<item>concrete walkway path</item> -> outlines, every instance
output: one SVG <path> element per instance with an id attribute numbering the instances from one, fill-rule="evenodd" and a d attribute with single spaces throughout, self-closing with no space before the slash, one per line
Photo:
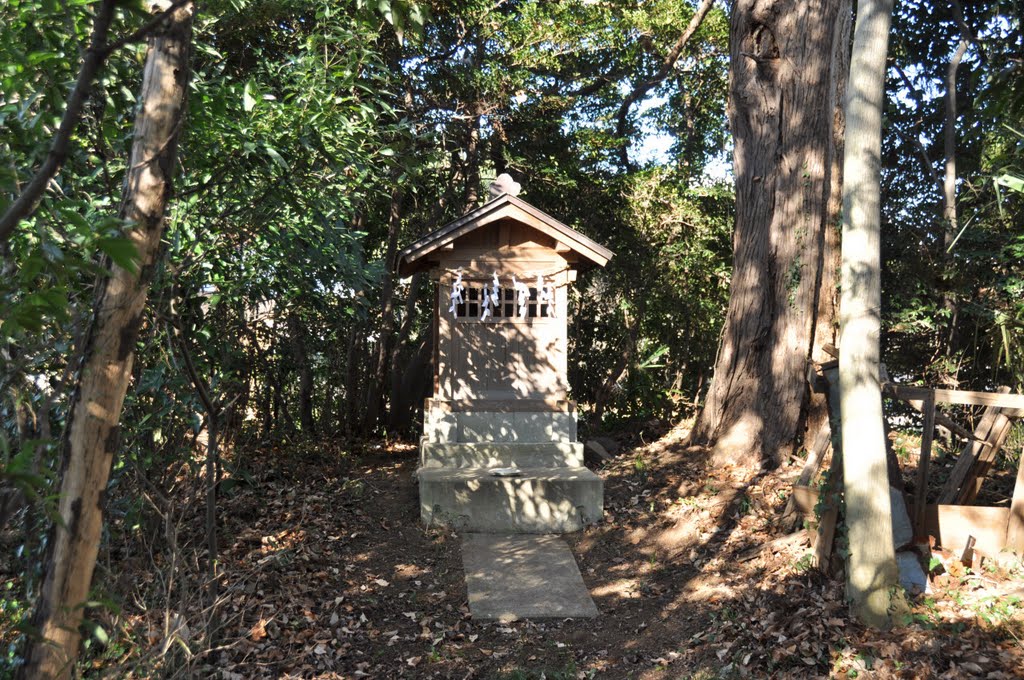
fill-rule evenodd
<path id="1" fill-rule="evenodd" d="M 508 621 L 527 618 L 593 618 L 598 612 L 583 581 L 575 560 L 568 546 L 560 537 L 551 535 L 497 534 L 464 534 L 462 543 L 463 561 L 468 591 L 470 612 L 474 619 Z"/>

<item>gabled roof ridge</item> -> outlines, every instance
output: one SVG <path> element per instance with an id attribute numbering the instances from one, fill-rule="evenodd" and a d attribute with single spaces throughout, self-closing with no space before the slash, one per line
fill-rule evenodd
<path id="1" fill-rule="evenodd" d="M 578 241 L 584 245 L 599 252 L 603 251 L 607 253 L 606 259 L 610 259 L 614 253 L 602 245 L 591 239 L 584 234 L 566 224 L 533 205 L 515 196 L 507 194 L 502 195 L 509 196 L 510 202 L 524 210 L 531 213 L 535 216 L 548 222 L 561 227 L 568 231 L 566 235 Z"/>
<path id="2" fill-rule="evenodd" d="M 559 236 L 572 248 L 587 259 L 597 265 L 604 266 L 614 253 L 583 234 L 522 199 L 507 193 L 503 193 L 437 229 L 422 236 L 401 250 L 398 255 L 398 266 L 400 271 L 425 256 L 459 237 L 474 229 L 464 230 L 464 227 L 494 211 L 509 205 L 527 214 L 545 225 Z"/>
<path id="3" fill-rule="evenodd" d="M 441 236 L 442 232 L 453 231 L 464 224 L 482 216 L 497 206 L 499 202 L 509 202 L 508 200 L 502 201 L 502 199 L 512 199 L 511 194 L 503 193 L 444 225 L 418 238 L 399 252 L 399 260 L 418 249 L 431 241 Z"/>

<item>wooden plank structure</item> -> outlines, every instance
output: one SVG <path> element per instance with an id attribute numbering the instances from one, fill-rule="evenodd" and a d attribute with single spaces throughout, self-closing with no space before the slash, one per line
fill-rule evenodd
<path id="1" fill-rule="evenodd" d="M 1024 415 L 1024 394 L 1009 394 L 1009 388 L 1002 387 L 996 393 L 900 386 L 889 379 L 882 367 L 883 395 L 905 401 L 924 415 L 921 449 L 917 467 L 911 516 L 915 543 L 926 546 L 932 536 L 939 545 L 952 549 L 968 548 L 991 556 L 1006 548 L 1024 556 L 1024 451 L 1019 464 L 1010 508 L 971 506 L 1016 421 Z M 829 449 L 828 427 L 815 436 L 802 472 L 795 485 L 783 515 L 783 525 L 791 532 L 798 517 L 811 518 L 820 513 L 814 546 L 816 564 L 823 569 L 827 567 L 837 514 L 829 498 L 842 480 L 834 474 L 825 502 L 821 502 L 821 492 L 811 484 Z M 935 503 L 929 503 L 927 495 L 934 430 L 939 423 L 967 441 Z M 937 411 L 940 403 L 982 406 L 986 409 L 973 432 Z M 833 422 L 838 424 L 837 361 L 811 365 L 820 378 L 818 387 L 828 387 Z M 899 472 L 899 462 L 889 449 L 890 467 Z M 834 453 L 831 469 L 842 470 Z M 827 346 L 826 351 L 838 358 L 838 350 Z"/>
<path id="2" fill-rule="evenodd" d="M 818 497 L 816 490 L 811 489 L 810 485 L 816 476 L 823 462 L 831 449 L 831 430 L 827 423 L 823 423 L 808 452 L 805 464 L 789 498 L 783 514 L 782 522 L 787 532 L 793 532 L 802 516 L 812 515 Z"/>
<path id="3" fill-rule="evenodd" d="M 925 545 L 931 535 L 942 545 L 960 547 L 967 543 L 976 543 L 991 555 L 1007 548 L 1024 555 L 1024 473 L 1019 468 L 1013 494 L 1017 508 L 971 507 L 1008 436 L 1016 420 L 1024 415 L 1024 394 L 1010 394 L 1007 386 L 995 392 L 984 392 L 899 386 L 890 382 L 882 386 L 887 395 L 906 401 L 922 401 L 925 419 L 914 501 L 914 539 Z M 937 504 L 929 504 L 926 494 L 937 403 L 984 406 L 982 417 L 956 461 L 950 475 L 939 494 Z"/>
<path id="4" fill-rule="evenodd" d="M 407 246 L 398 256 L 400 276 L 426 270 L 437 283 L 434 319 L 434 402 L 531 400 L 540 409 L 545 401 L 567 399 L 566 356 L 568 285 L 574 281 L 579 268 L 606 265 L 612 252 L 517 197 L 506 193 Z M 499 276 L 498 302 L 491 305 L 490 314 L 483 319 L 483 289 Z M 464 301 L 451 313 L 451 286 L 460 275 L 465 288 Z M 555 299 L 549 304 L 540 301 L 536 283 L 538 276 L 554 290 Z M 529 298 L 525 315 L 521 315 L 515 282 L 528 286 Z"/>
<path id="5" fill-rule="evenodd" d="M 842 449 L 835 448 L 830 423 L 825 421 L 815 437 L 802 471 L 787 502 L 782 525 L 791 532 L 800 518 L 813 519 L 820 510 L 820 516 L 814 531 L 810 533 L 811 545 L 814 550 L 814 564 L 820 571 L 828 571 L 839 515 L 838 495 L 842 488 Z M 812 365 L 809 383 L 817 390 L 825 391 L 831 422 L 839 422 L 838 360 Z M 822 491 L 811 485 L 820 470 L 830 451 L 829 480 Z"/>

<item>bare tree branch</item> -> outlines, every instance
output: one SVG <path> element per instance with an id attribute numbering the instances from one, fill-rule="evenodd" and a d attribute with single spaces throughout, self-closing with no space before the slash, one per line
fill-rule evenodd
<path id="1" fill-rule="evenodd" d="M 96 74 L 106 58 L 106 41 L 115 6 L 115 0 L 102 0 L 94 20 L 89 49 L 85 51 L 81 67 L 76 82 L 68 99 L 65 111 L 46 158 L 34 176 L 0 218 L 0 246 L 6 243 L 20 221 L 31 215 L 50 181 L 60 170 L 68 155 L 71 137 L 81 117 L 81 112 Z"/>
<path id="2" fill-rule="evenodd" d="M 162 10 L 141 27 L 132 33 L 105 46 L 104 51 L 104 57 L 127 45 L 139 42 L 145 39 L 158 27 L 167 20 L 173 11 L 191 1 L 192 0 L 175 0 L 172 3 Z"/>
<path id="3" fill-rule="evenodd" d="M 962 39 L 974 45 L 978 51 L 979 56 L 984 64 L 987 60 L 987 54 L 982 44 L 978 38 L 970 28 L 966 22 L 961 4 L 958 0 L 951 0 L 951 6 L 953 10 L 955 20 L 961 32 Z"/>
<path id="4" fill-rule="evenodd" d="M 177 9 L 190 0 L 176 0 L 136 31 L 111 43 L 106 42 L 117 1 L 113 0 L 102 0 L 94 20 L 89 46 L 83 53 L 82 64 L 74 86 L 68 98 L 66 108 L 45 160 L 28 183 L 0 218 L 0 248 L 8 241 L 19 223 L 34 212 L 48 185 L 61 169 L 68 156 L 71 138 L 81 118 L 81 114 L 96 75 L 110 54 L 124 46 L 145 39 Z"/>
<path id="5" fill-rule="evenodd" d="M 702 0 L 699 6 L 685 29 L 671 49 L 664 57 L 658 70 L 652 78 L 638 83 L 626 97 L 617 112 L 616 137 L 623 140 L 626 135 L 626 130 L 629 112 L 633 104 L 639 101 L 653 88 L 666 79 L 687 44 L 701 24 L 713 5 L 715 0 Z M 627 170 L 630 166 L 627 145 L 623 142 L 619 150 L 620 160 Z"/>

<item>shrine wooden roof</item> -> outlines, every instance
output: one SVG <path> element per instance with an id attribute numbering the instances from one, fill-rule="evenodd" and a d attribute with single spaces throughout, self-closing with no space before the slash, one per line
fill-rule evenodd
<path id="1" fill-rule="evenodd" d="M 613 252 L 518 197 L 505 193 L 417 240 L 400 251 L 398 255 L 398 272 L 403 277 L 427 268 L 436 258 L 428 257 L 434 252 L 444 248 L 460 237 L 498 221 L 510 219 L 519 222 L 553 238 L 579 255 L 584 262 L 603 267 L 614 256 Z"/>

